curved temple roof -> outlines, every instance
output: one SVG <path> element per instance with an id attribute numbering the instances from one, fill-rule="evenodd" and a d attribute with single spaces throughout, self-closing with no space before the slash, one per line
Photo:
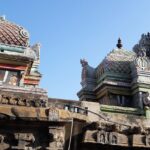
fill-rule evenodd
<path id="1" fill-rule="evenodd" d="M 27 47 L 28 45 L 29 38 L 29 34 L 27 30 L 26 30 L 22 27 L 6 20 L 5 17 L 0 17 L 0 44 L 3 44 L 12 46 L 16 46 Z"/>
<path id="2" fill-rule="evenodd" d="M 108 72 L 121 73 L 129 73 L 131 72 L 130 67 L 130 62 L 133 61 L 134 52 L 130 51 L 127 51 L 123 49 L 116 49 L 112 51 L 111 51 L 99 65 L 98 65 L 96 73 L 97 73 L 97 76 L 101 76 L 104 72 Z"/>

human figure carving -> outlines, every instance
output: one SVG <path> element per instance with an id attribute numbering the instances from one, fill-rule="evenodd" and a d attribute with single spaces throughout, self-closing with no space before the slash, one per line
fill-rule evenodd
<path id="1" fill-rule="evenodd" d="M 64 142 L 64 133 L 62 129 L 59 129 L 55 128 L 53 129 L 49 129 L 49 134 L 50 134 L 52 138 L 50 144 L 49 142 L 49 147 L 52 148 L 63 148 Z"/>
<path id="2" fill-rule="evenodd" d="M 1 99 L 2 104 L 8 104 L 10 97 L 3 95 L 2 96 L 2 101 Z"/>
<path id="3" fill-rule="evenodd" d="M 25 148 L 31 149 L 31 148 L 33 145 L 35 141 L 35 138 L 33 134 L 31 133 L 15 133 L 15 139 L 18 140 L 18 146 L 13 146 L 13 148 L 18 149 L 27 149 Z M 31 145 L 30 146 L 30 147 L 27 146 Z"/>
<path id="4" fill-rule="evenodd" d="M 0 150 L 5 150 L 11 147 L 10 146 L 8 143 L 4 143 L 6 142 L 4 141 L 6 137 L 5 135 L 0 134 Z"/>
<path id="5" fill-rule="evenodd" d="M 143 101 L 144 105 L 150 107 L 150 96 L 148 91 L 147 93 L 143 94 Z"/>
<path id="6" fill-rule="evenodd" d="M 16 75 L 12 75 L 9 80 L 8 84 L 11 85 L 16 86 L 17 84 L 18 79 Z"/>
<path id="7" fill-rule="evenodd" d="M 0 143 L 3 143 L 4 141 L 4 136 L 2 135 L 0 135 Z"/>
<path id="8" fill-rule="evenodd" d="M 83 70 L 82 68 L 82 77 L 81 75 L 82 81 L 86 79 L 87 75 L 87 67 L 85 67 L 89 64 L 88 63 L 85 59 L 81 59 L 80 62 L 82 66 Z"/>
<path id="9" fill-rule="evenodd" d="M 117 137 L 114 135 L 112 135 L 112 144 L 117 144 Z"/>
<path id="10" fill-rule="evenodd" d="M 9 104 L 16 105 L 17 103 L 17 99 L 15 97 L 11 97 L 9 100 Z"/>
<path id="11" fill-rule="evenodd" d="M 100 136 L 100 143 L 105 143 L 105 136 L 106 135 L 102 134 Z"/>
<path id="12" fill-rule="evenodd" d="M 30 48 L 35 52 L 35 53 L 37 61 L 38 59 L 39 61 L 40 55 L 40 47 L 41 47 L 40 43 L 37 43 Z"/>
<path id="13" fill-rule="evenodd" d="M 27 105 L 26 104 L 26 103 L 25 99 L 21 98 L 18 98 L 18 105 L 23 106 Z"/>

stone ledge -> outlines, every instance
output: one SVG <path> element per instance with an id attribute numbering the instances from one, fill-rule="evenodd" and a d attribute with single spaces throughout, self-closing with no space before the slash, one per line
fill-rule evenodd
<path id="1" fill-rule="evenodd" d="M 74 113 L 61 109 L 53 108 L 49 107 L 43 108 L 27 107 L 23 106 L 18 106 L 4 105 L 0 105 L 0 119 L 14 119 L 12 120 L 19 119 L 32 121 L 33 120 L 38 120 L 52 122 L 56 121 L 57 122 L 61 121 L 66 121 L 70 120 L 75 119 L 82 121 L 88 121 L 88 117 L 85 115 L 80 114 L 76 113 Z"/>
<path id="2" fill-rule="evenodd" d="M 102 112 L 106 112 L 119 113 L 129 114 L 136 115 L 144 115 L 145 114 L 144 110 L 136 108 L 124 107 L 114 106 L 104 105 L 100 105 L 100 109 Z"/>

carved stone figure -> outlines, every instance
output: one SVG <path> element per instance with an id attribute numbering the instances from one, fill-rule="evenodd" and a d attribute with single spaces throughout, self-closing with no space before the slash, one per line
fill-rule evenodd
<path id="1" fill-rule="evenodd" d="M 9 148 L 11 146 L 9 144 L 4 142 L 5 136 L 1 134 L 0 135 L 0 150 L 5 150 Z"/>
<path id="2" fill-rule="evenodd" d="M 145 47 L 140 46 L 142 45 L 136 44 L 133 48 L 134 51 L 137 55 L 137 57 L 146 57 L 146 51 Z"/>
<path id="3" fill-rule="evenodd" d="M 144 93 L 142 97 L 143 97 L 143 101 L 144 105 L 150 107 L 150 96 L 148 92 L 146 93 Z"/>
<path id="4" fill-rule="evenodd" d="M 102 130 L 100 131 L 98 131 L 97 134 L 97 143 L 105 144 L 109 144 L 116 145 L 118 142 L 118 134 L 115 132 L 109 132 Z"/>
<path id="5" fill-rule="evenodd" d="M 38 99 L 36 100 L 35 101 L 35 107 L 45 107 L 46 106 L 46 102 L 43 100 Z"/>
<path id="6" fill-rule="evenodd" d="M 33 99 L 35 98 L 31 99 L 27 99 L 23 97 L 15 96 L 10 96 L 12 95 L 8 96 L 4 95 L 0 95 L 0 104 L 9 104 L 13 105 L 26 106 L 31 107 L 29 106 L 36 107 L 45 107 L 47 106 L 47 102 L 45 100 L 41 99 Z M 52 115 L 50 116 L 54 116 L 51 118 L 58 118 L 58 114 L 59 113 L 55 110 L 55 112 L 54 111 L 55 108 L 53 108 L 51 112 Z M 56 112 L 57 112 L 56 114 L 54 113 Z"/>
<path id="7" fill-rule="evenodd" d="M 110 133 L 109 136 L 109 140 L 110 144 L 116 145 L 118 142 L 118 138 L 117 133 Z"/>
<path id="8" fill-rule="evenodd" d="M 34 135 L 31 133 L 15 133 L 15 138 L 18 142 L 18 145 L 16 146 L 12 146 L 12 148 L 19 149 L 26 149 L 29 148 L 27 149 L 32 150 L 33 144 L 34 146 L 35 139 Z"/>
<path id="9" fill-rule="evenodd" d="M 24 82 L 25 72 L 23 71 L 21 71 L 21 78 L 19 84 L 20 86 L 24 86 Z"/>
<path id="10" fill-rule="evenodd" d="M 12 75 L 9 80 L 8 84 L 11 85 L 16 86 L 17 84 L 18 79 L 16 75 Z"/>
<path id="11" fill-rule="evenodd" d="M 53 127 L 49 128 L 50 139 L 49 148 L 53 148 L 57 150 L 57 149 L 62 150 L 64 145 L 64 139 L 65 137 L 63 128 L 57 127 L 51 128 Z"/>
<path id="12" fill-rule="evenodd" d="M 149 32 L 146 34 L 142 34 L 141 38 L 138 44 L 135 45 L 133 49 L 135 53 L 136 53 L 138 57 L 150 57 L 150 33 Z"/>
<path id="13" fill-rule="evenodd" d="M 105 143 L 105 136 L 106 135 L 102 134 L 100 136 L 100 143 Z"/>
<path id="14" fill-rule="evenodd" d="M 96 81 L 95 78 L 96 77 L 95 73 L 95 69 L 89 65 L 88 66 L 88 62 L 84 59 L 81 59 L 80 62 L 82 66 L 81 82 L 82 87 L 88 89 L 90 91 L 91 89 L 92 91 L 95 86 Z"/>
<path id="15" fill-rule="evenodd" d="M 9 102 L 9 104 L 16 105 L 17 103 L 17 98 L 13 97 L 10 97 Z"/>
<path id="16" fill-rule="evenodd" d="M 38 61 L 40 58 L 40 47 L 41 47 L 40 43 L 37 43 L 30 48 L 35 52 L 36 58 Z"/>
<path id="17" fill-rule="evenodd" d="M 26 99 L 20 98 L 18 98 L 18 105 L 23 106 L 27 105 L 26 104 Z"/>
<path id="18" fill-rule="evenodd" d="M 2 135 L 0 135 L 0 143 L 3 143 L 4 141 L 4 136 Z"/>
<path id="19" fill-rule="evenodd" d="M 56 108 L 52 107 L 50 107 L 49 110 L 49 116 L 48 116 L 50 121 L 55 121 L 59 120 L 59 112 Z"/>
<path id="20" fill-rule="evenodd" d="M 86 79 L 87 75 L 87 67 L 85 67 L 89 64 L 88 63 L 85 59 L 81 59 L 80 62 L 82 66 L 83 70 L 82 68 L 82 76 L 81 74 L 82 81 Z"/>
<path id="21" fill-rule="evenodd" d="M 2 101 L 1 99 L 2 104 L 8 104 L 10 97 L 3 95 L 2 96 Z"/>
<path id="22" fill-rule="evenodd" d="M 100 131 L 98 131 L 97 136 L 97 141 L 98 143 L 105 144 L 107 141 L 107 137 L 106 132 Z"/>

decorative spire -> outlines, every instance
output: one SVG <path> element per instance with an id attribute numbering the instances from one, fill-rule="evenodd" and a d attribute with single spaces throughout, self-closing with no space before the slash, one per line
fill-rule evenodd
<path id="1" fill-rule="evenodd" d="M 123 45 L 122 44 L 120 37 L 118 40 L 118 43 L 116 44 L 117 48 L 121 49 Z"/>

